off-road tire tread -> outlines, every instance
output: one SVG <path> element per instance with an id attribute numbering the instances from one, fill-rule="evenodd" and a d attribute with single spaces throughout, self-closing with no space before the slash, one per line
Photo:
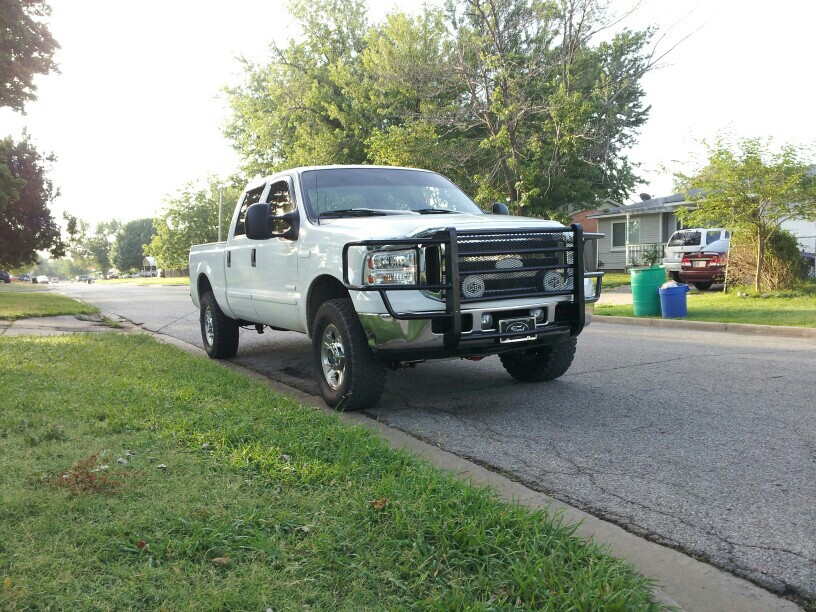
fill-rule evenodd
<path id="1" fill-rule="evenodd" d="M 208 291 L 201 296 L 200 322 L 203 344 L 209 357 L 215 359 L 228 359 L 234 357 L 237 353 L 239 342 L 239 326 L 237 321 L 225 315 L 219 306 L 212 292 Z M 208 305 L 212 308 L 214 340 L 212 345 L 208 345 L 204 325 L 205 311 Z"/>
<path id="2" fill-rule="evenodd" d="M 351 300 L 347 298 L 338 298 L 327 301 L 319 307 L 315 316 L 312 333 L 313 353 L 313 365 L 321 394 L 328 405 L 340 411 L 360 411 L 374 406 L 383 394 L 387 377 L 386 365 L 376 359 L 368 345 L 365 332 L 359 320 Z M 344 337 L 344 347 L 346 351 L 345 390 L 333 391 L 325 381 L 320 360 L 323 321 L 335 324 Z"/>
<path id="3" fill-rule="evenodd" d="M 575 354 L 577 343 L 577 338 L 572 338 L 565 341 L 538 349 L 535 355 L 526 354 L 526 351 L 506 353 L 499 355 L 502 364 L 507 372 L 516 379 L 523 382 L 542 382 L 555 380 L 567 372 L 571 365 Z"/>

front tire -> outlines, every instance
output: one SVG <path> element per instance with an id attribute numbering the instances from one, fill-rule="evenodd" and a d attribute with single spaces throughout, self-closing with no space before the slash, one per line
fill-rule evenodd
<path id="1" fill-rule="evenodd" d="M 537 382 L 550 381 L 558 378 L 567 372 L 573 360 L 577 344 L 577 338 L 572 338 L 552 345 L 531 349 L 510 352 L 499 355 L 502 364 L 508 373 L 516 379 L 523 382 Z"/>
<path id="2" fill-rule="evenodd" d="M 695 282 L 694 285 L 699 291 L 706 291 L 711 288 L 713 282 Z"/>
<path id="3" fill-rule="evenodd" d="M 372 407 L 380 398 L 384 390 L 387 374 L 385 365 L 376 359 L 368 345 L 365 333 L 350 299 L 333 299 L 322 304 L 317 311 L 312 331 L 313 353 L 313 365 L 322 397 L 329 406 L 341 411 L 357 411 Z"/>
<path id="4" fill-rule="evenodd" d="M 207 292 L 201 297 L 200 306 L 200 323 L 204 348 L 210 358 L 219 359 L 227 359 L 235 356 L 238 350 L 239 338 L 239 327 L 237 321 L 225 315 L 219 306 L 212 292 Z"/>

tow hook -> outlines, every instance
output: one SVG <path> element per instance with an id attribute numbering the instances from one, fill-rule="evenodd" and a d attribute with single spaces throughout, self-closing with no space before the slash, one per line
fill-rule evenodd
<path id="1" fill-rule="evenodd" d="M 264 325 L 260 324 L 255 324 L 255 329 L 258 334 L 264 334 Z"/>

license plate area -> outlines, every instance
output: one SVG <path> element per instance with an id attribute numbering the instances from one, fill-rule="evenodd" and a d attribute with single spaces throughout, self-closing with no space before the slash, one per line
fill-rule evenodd
<path id="1" fill-rule="evenodd" d="M 692 267 L 699 268 L 701 268 L 706 267 L 707 261 L 705 260 L 692 260 Z"/>
<path id="2" fill-rule="evenodd" d="M 503 320 L 499 320 L 499 333 L 504 334 L 512 333 L 517 335 L 509 336 L 500 338 L 500 343 L 524 342 L 536 339 L 535 330 L 536 325 L 534 317 L 523 317 Z M 526 331 L 531 333 L 528 335 L 521 333 Z"/>

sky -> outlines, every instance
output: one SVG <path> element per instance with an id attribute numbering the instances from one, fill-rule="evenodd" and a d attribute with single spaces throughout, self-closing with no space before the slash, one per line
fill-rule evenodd
<path id="1" fill-rule="evenodd" d="M 123 221 L 159 215 L 166 199 L 186 184 L 211 174 L 226 176 L 238 169 L 239 159 L 222 133 L 229 114 L 222 87 L 241 83 L 242 71 L 237 56 L 264 62 L 272 40 L 284 45 L 297 31 L 283 0 L 147 0 L 125 3 L 106 0 L 51 0 L 50 30 L 62 47 L 55 56 L 62 73 L 37 78 L 39 101 L 27 104 L 25 117 L 0 108 L 0 135 L 18 138 L 24 127 L 40 151 L 53 152 L 58 158 L 49 175 L 61 191 L 51 210 L 59 220 L 64 210 L 91 222 L 116 218 Z M 777 0 L 772 3 L 747 0 L 643 0 L 624 25 L 637 29 L 654 24 L 665 36 L 656 49 L 661 54 L 687 36 L 643 81 L 651 114 L 629 156 L 644 179 L 629 199 L 635 202 L 644 191 L 655 197 L 672 193 L 672 171 L 691 171 L 703 161 L 702 139 L 712 139 L 723 130 L 739 137 L 772 137 L 775 143 L 816 144 L 814 65 L 816 4 L 805 0 Z M 378 20 L 394 8 L 415 13 L 422 4 L 404 0 L 369 0 L 371 18 Z M 615 11 L 630 8 L 637 0 L 610 0 Z"/>

